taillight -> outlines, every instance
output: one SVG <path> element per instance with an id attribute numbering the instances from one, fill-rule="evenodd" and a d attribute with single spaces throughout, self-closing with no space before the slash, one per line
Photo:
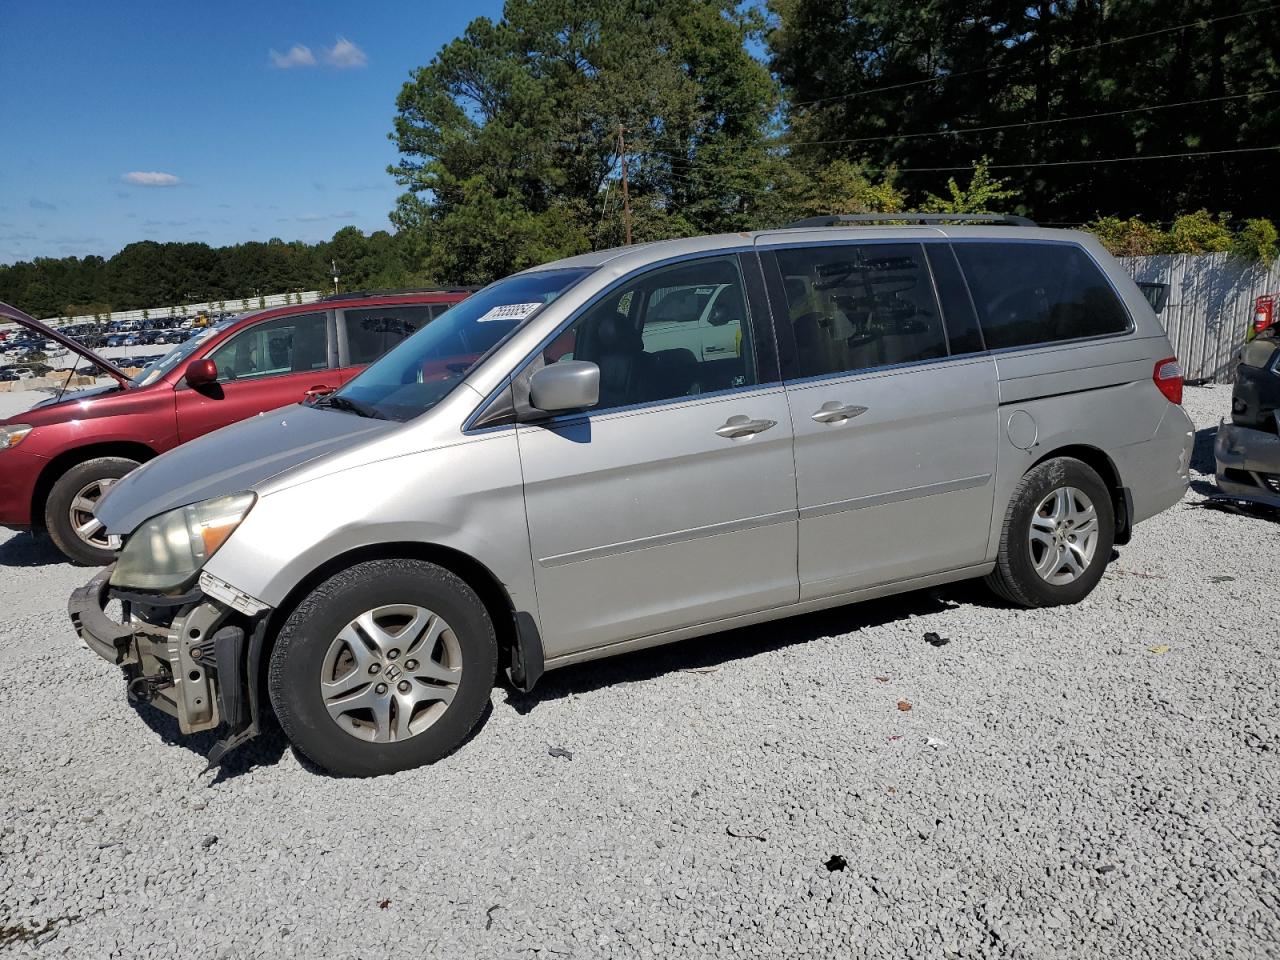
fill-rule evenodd
<path id="1" fill-rule="evenodd" d="M 1170 357 L 1156 363 L 1153 373 L 1153 381 L 1162 394 L 1171 402 L 1175 404 L 1181 404 L 1183 395 L 1183 372 L 1176 357 Z"/>

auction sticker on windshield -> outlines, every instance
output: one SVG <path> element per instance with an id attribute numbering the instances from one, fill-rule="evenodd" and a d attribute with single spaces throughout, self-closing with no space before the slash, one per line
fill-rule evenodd
<path id="1" fill-rule="evenodd" d="M 494 307 L 478 318 L 476 322 L 485 322 L 499 320 L 523 320 L 544 305 L 541 301 L 536 302 L 509 304 Z"/>

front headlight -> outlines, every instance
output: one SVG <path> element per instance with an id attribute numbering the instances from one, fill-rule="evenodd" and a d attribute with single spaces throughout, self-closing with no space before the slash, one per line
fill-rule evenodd
<path id="1" fill-rule="evenodd" d="M 31 425 L 20 424 L 0 425 L 0 451 L 15 447 L 25 439 L 34 429 Z"/>
<path id="2" fill-rule="evenodd" d="M 256 494 L 245 492 L 205 501 L 179 508 L 146 521 L 128 538 L 111 577 L 112 585 L 158 591 L 178 589 L 191 580 L 241 523 L 256 500 Z"/>

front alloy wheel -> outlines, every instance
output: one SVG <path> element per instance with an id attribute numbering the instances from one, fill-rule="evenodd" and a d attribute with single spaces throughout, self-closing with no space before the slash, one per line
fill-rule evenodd
<path id="1" fill-rule="evenodd" d="M 359 739 L 381 743 L 402 741 L 421 734 L 446 713 L 461 683 L 463 657 L 457 638 L 445 619 L 423 607 L 410 604 L 391 604 L 365 612 L 347 624 L 330 645 L 321 669 L 320 684 L 327 712 L 340 727 Z"/>
<path id="2" fill-rule="evenodd" d="M 117 482 L 117 478 L 101 478 L 89 482 L 76 493 L 69 507 L 69 523 L 80 541 L 93 549 L 110 551 L 104 524 L 94 516 L 94 510 L 108 489 Z"/>
<path id="3" fill-rule="evenodd" d="M 62 553 L 75 563 L 88 566 L 106 565 L 114 559 L 103 524 L 94 515 L 95 509 L 113 485 L 139 465 L 138 461 L 128 458 L 111 456 L 94 458 L 72 466 L 55 481 L 49 492 L 45 505 L 45 526 L 50 537 Z"/>
<path id="4" fill-rule="evenodd" d="M 338 775 L 373 776 L 434 762 L 458 748 L 478 723 L 487 707 L 497 668 L 497 636 L 485 605 L 467 583 L 446 568 L 420 560 L 390 559 L 361 562 L 328 578 L 303 599 L 282 625 L 270 658 L 268 685 L 271 703 L 290 742 L 318 765 Z"/>

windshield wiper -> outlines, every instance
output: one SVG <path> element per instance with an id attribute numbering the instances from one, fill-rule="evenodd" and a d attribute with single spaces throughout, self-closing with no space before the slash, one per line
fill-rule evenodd
<path id="1" fill-rule="evenodd" d="M 351 411 L 362 417 L 377 419 L 387 419 L 387 417 L 371 405 L 348 397 L 330 394 L 319 398 L 315 401 L 314 406 L 319 407 L 328 407 Z"/>

